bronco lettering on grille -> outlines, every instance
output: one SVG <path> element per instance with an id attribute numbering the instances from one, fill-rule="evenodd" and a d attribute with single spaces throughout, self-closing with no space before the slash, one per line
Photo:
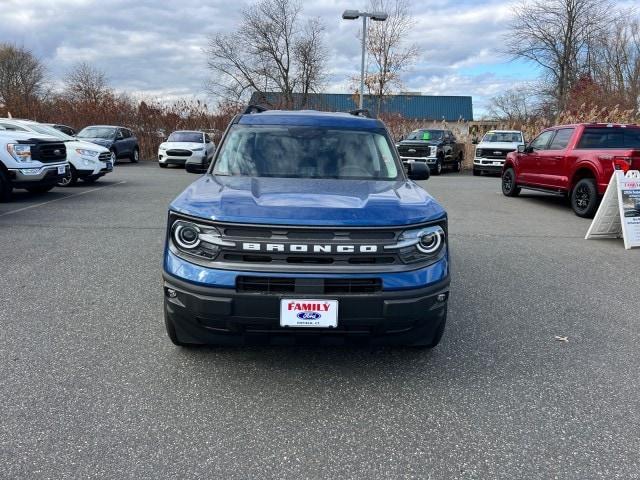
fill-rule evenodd
<path id="1" fill-rule="evenodd" d="M 306 244 L 295 244 L 255 243 L 245 242 L 241 244 L 244 251 L 263 252 L 303 253 L 378 253 L 378 245 L 338 245 L 326 244 L 322 245 Z"/>

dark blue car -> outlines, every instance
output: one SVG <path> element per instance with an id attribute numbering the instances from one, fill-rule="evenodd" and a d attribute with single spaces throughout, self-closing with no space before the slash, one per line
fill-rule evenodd
<path id="1" fill-rule="evenodd" d="M 383 122 L 346 113 L 259 111 L 237 116 L 228 127 L 208 172 L 187 188 L 170 205 L 164 261 L 164 303 L 166 330 L 176 345 L 316 342 L 332 344 L 348 341 L 433 347 L 440 341 L 445 327 L 449 286 L 449 258 L 446 211 L 424 189 L 409 178 L 428 179 L 428 167 L 417 162 L 406 173 Z"/>
<path id="2" fill-rule="evenodd" d="M 109 149 L 111 153 L 111 158 L 112 164 L 116 164 L 117 160 L 125 158 L 136 164 L 139 160 L 140 151 L 138 141 L 132 131 L 124 127 L 104 125 L 87 126 L 75 136 L 79 139 L 100 145 Z"/>

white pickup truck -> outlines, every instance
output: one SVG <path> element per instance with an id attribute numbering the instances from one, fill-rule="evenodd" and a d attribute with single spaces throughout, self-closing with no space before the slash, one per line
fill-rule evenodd
<path id="1" fill-rule="evenodd" d="M 524 138 L 522 132 L 517 130 L 491 130 L 484 135 L 481 141 L 476 147 L 473 165 L 473 175 L 477 176 L 483 173 L 488 173 L 501 174 L 504 163 L 509 152 L 517 151 L 518 145 L 524 145 Z"/>
<path id="2" fill-rule="evenodd" d="M 24 132 L 10 131 L 0 128 L 0 201 L 9 201 L 14 188 L 24 189 L 33 193 L 43 193 L 52 189 L 63 178 L 68 175 L 69 165 L 66 159 L 66 147 L 64 142 L 51 137 Z"/>

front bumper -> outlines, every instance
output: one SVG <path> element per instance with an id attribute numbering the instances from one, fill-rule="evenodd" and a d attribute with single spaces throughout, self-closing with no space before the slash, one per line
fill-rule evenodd
<path id="1" fill-rule="evenodd" d="M 369 294 L 337 294 L 326 295 L 293 293 L 279 294 L 246 293 L 230 289 L 200 286 L 185 282 L 169 275 L 164 272 L 164 302 L 166 321 L 172 322 L 179 340 L 184 343 L 202 344 L 240 345 L 249 343 L 268 344 L 294 344 L 299 343 L 336 344 L 353 343 L 374 344 L 415 345 L 429 344 L 446 318 L 449 287 L 449 277 L 435 284 L 410 290 L 388 291 Z M 280 299 L 310 298 L 338 300 L 338 324 L 336 328 L 302 328 L 280 327 Z"/>
<path id="2" fill-rule="evenodd" d="M 426 163 L 430 168 L 434 168 L 436 163 L 438 159 L 437 157 L 405 157 L 401 156 L 400 158 L 405 165 L 416 161 Z"/>
<path id="3" fill-rule="evenodd" d="M 159 163 L 170 165 L 184 165 L 187 163 L 197 162 L 198 163 L 202 163 L 203 157 L 204 159 L 202 152 L 192 152 L 190 156 L 172 156 L 167 154 L 166 151 L 159 151 L 158 155 L 158 159 Z"/>
<path id="4" fill-rule="evenodd" d="M 479 157 L 474 158 L 473 166 L 474 170 L 479 171 L 491 173 L 501 173 L 505 160 L 494 159 L 490 159 Z"/>
<path id="5" fill-rule="evenodd" d="M 44 166 L 32 168 L 28 167 L 17 169 L 8 169 L 9 178 L 14 188 L 26 188 L 36 186 L 46 186 L 55 184 L 67 175 L 69 170 L 69 165 L 66 161 L 65 163 L 48 164 Z M 59 167 L 64 167 L 64 172 L 59 173 Z M 32 172 L 25 172 L 28 170 L 34 171 Z"/>

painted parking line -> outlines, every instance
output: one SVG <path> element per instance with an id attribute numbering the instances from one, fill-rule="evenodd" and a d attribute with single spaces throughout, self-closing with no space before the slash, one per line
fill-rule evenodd
<path id="1" fill-rule="evenodd" d="M 42 206 L 53 203 L 70 198 L 79 196 L 96 191 L 102 189 L 126 183 L 126 181 L 121 181 L 116 183 L 102 186 L 94 188 L 62 197 L 32 205 L 31 205 L 14 210 L 6 212 L 0 214 L 0 217 L 2 217 Z"/>

